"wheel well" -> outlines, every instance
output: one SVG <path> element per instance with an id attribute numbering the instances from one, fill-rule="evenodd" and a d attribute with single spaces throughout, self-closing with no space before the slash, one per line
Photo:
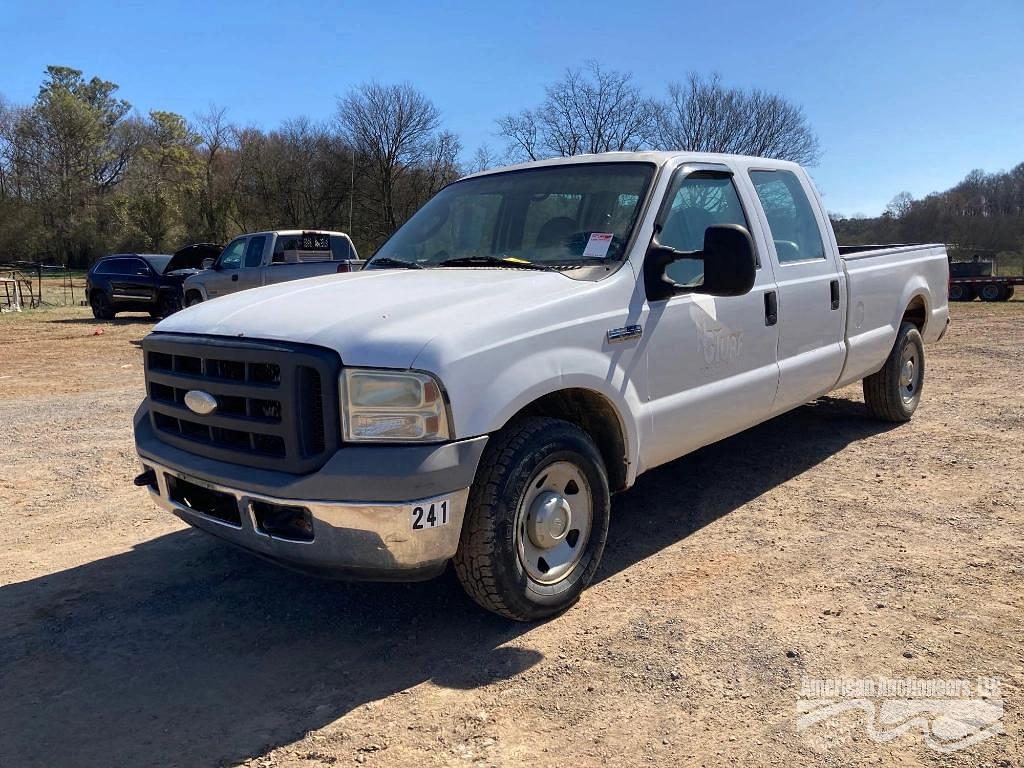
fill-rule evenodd
<path id="1" fill-rule="evenodd" d="M 512 419 L 529 416 L 544 416 L 562 419 L 576 425 L 589 434 L 596 444 L 603 458 L 608 474 L 610 490 L 614 492 L 625 488 L 628 463 L 625 440 L 621 423 L 616 409 L 605 397 L 591 390 L 574 388 L 554 392 L 537 399 L 520 410 Z"/>
<path id="2" fill-rule="evenodd" d="M 919 332 L 923 333 L 927 318 L 927 312 L 924 300 L 919 294 L 913 298 L 907 307 L 902 317 L 902 321 L 911 323 L 915 325 Z"/>

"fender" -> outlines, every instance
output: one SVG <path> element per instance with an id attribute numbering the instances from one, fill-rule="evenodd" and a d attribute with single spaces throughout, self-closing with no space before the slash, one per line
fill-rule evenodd
<path id="1" fill-rule="evenodd" d="M 582 389 L 596 393 L 609 403 L 616 415 L 625 444 L 627 463 L 627 485 L 631 485 L 637 475 L 640 443 L 637 426 L 642 416 L 642 402 L 632 377 L 606 353 L 579 347 L 540 350 L 524 356 L 497 372 L 483 388 L 470 386 L 466 383 L 480 380 L 459 372 L 460 365 L 446 371 L 447 379 L 444 383 L 448 389 L 456 435 L 460 438 L 496 433 L 525 407 L 546 395 L 569 389 Z"/>

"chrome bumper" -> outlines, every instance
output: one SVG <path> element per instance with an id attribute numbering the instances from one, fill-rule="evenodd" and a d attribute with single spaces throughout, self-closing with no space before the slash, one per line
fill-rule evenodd
<path id="1" fill-rule="evenodd" d="M 291 567 L 329 577 L 380 580 L 412 580 L 428 578 L 439 573 L 458 547 L 469 489 L 465 488 L 427 499 L 381 503 L 357 501 L 330 502 L 275 498 L 217 484 L 157 463 L 146 457 L 139 457 L 145 467 L 155 472 L 156 486 L 146 486 L 154 502 L 191 525 L 261 556 Z M 239 509 L 239 525 L 214 517 L 173 500 L 168 488 L 168 476 L 179 478 L 200 487 L 231 496 Z M 306 541 L 278 537 L 260 530 L 252 502 L 304 508 L 309 511 L 312 523 L 312 540 Z M 444 499 L 449 501 L 448 523 L 433 528 L 412 529 L 412 507 L 439 503 Z"/>

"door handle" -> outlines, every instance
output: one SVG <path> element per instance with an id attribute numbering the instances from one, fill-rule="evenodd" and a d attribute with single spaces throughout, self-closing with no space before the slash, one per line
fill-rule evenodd
<path id="1" fill-rule="evenodd" d="M 831 310 L 837 310 L 840 308 L 840 288 L 838 279 L 833 279 L 830 284 L 831 300 Z"/>
<path id="2" fill-rule="evenodd" d="M 238 281 L 238 274 L 236 273 L 237 274 L 232 274 L 231 279 L 233 281 Z"/>
<path id="3" fill-rule="evenodd" d="M 776 291 L 772 290 L 764 293 L 765 317 L 765 326 L 774 326 L 777 322 L 777 296 Z"/>

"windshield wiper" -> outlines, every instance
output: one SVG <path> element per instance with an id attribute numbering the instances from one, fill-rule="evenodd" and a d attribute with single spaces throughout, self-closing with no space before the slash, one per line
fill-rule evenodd
<path id="1" fill-rule="evenodd" d="M 379 257 L 371 260 L 368 266 L 371 268 L 378 266 L 411 269 L 423 269 L 424 267 L 417 263 L 391 257 Z"/>
<path id="2" fill-rule="evenodd" d="M 543 264 L 493 256 L 473 256 L 447 259 L 441 262 L 436 266 L 445 267 L 459 267 L 490 266 L 547 271 L 556 271 L 551 267 Z"/>

